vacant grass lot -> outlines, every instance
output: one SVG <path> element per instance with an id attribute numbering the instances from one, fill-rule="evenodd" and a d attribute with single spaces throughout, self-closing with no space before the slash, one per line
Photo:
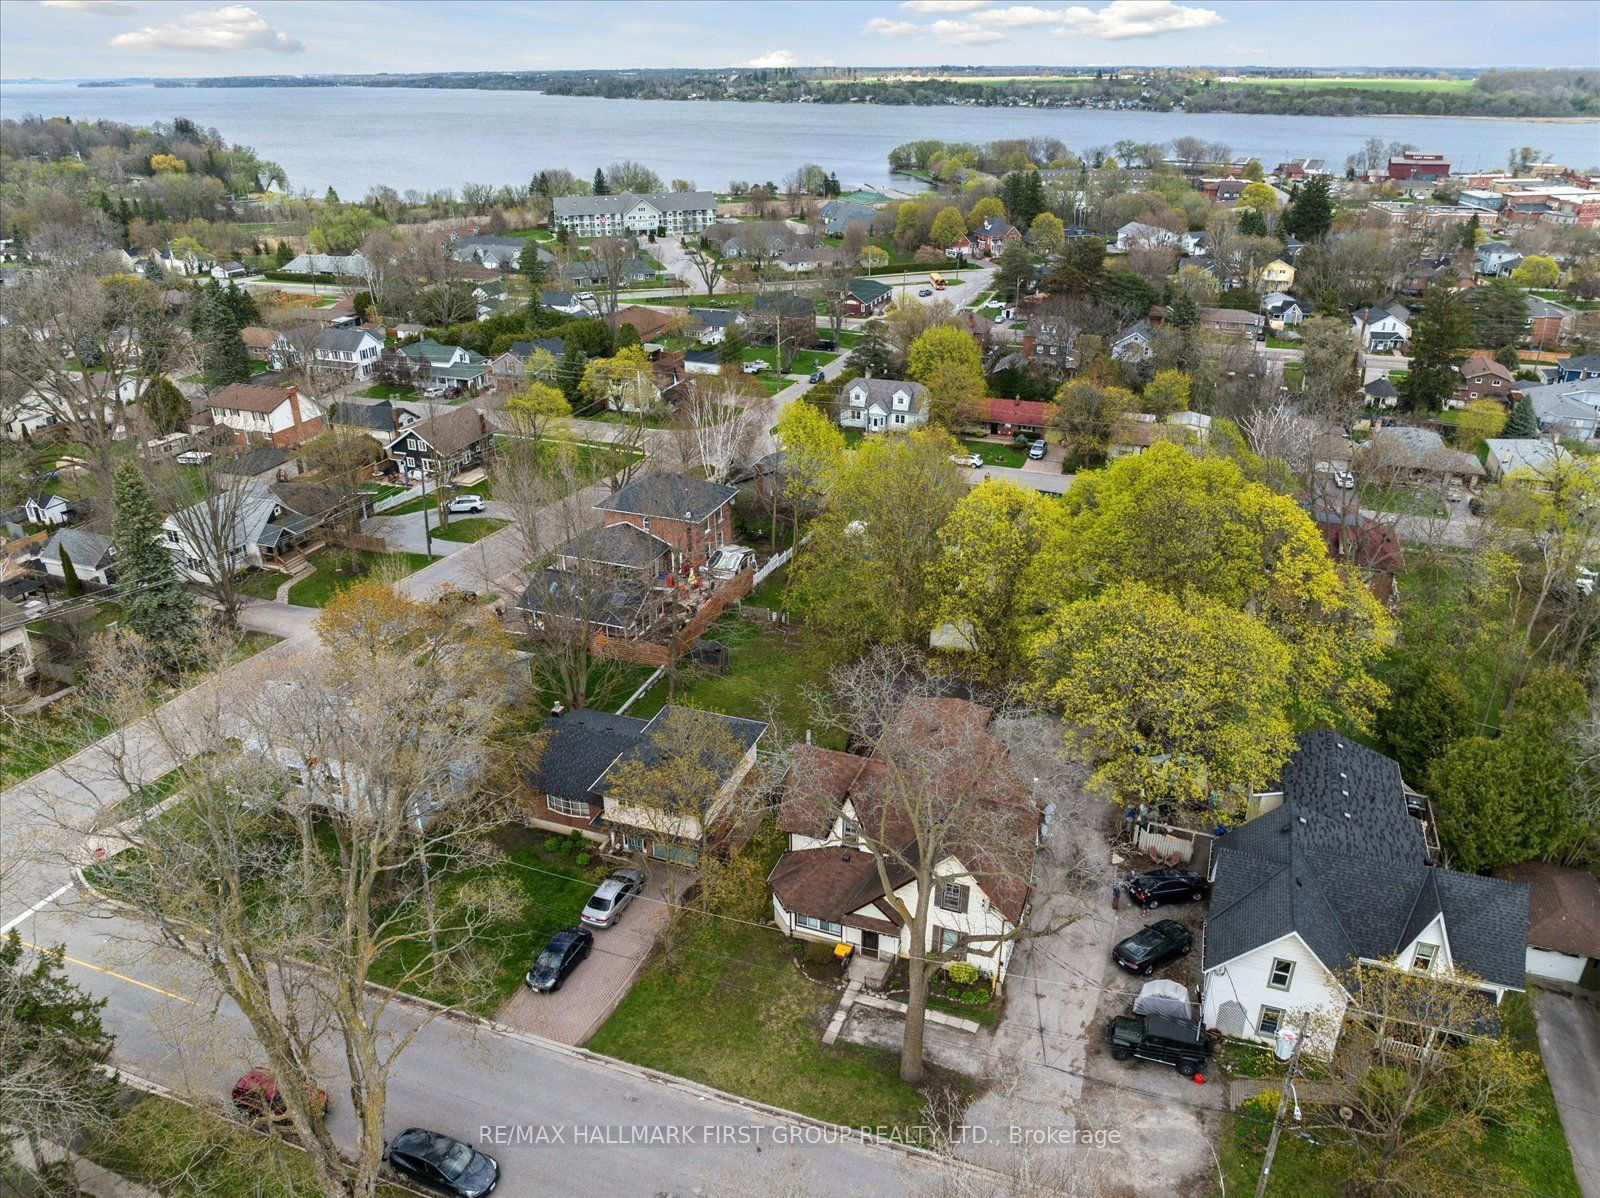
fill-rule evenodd
<path id="1" fill-rule="evenodd" d="M 432 559 L 423 554 L 401 553 L 378 554 L 361 551 L 348 551 L 340 557 L 332 557 L 324 550 L 315 555 L 318 561 L 314 572 L 296 583 L 287 594 L 288 602 L 294 605 L 320 608 L 326 605 L 338 591 L 358 580 L 376 573 L 383 577 L 391 570 L 394 577 L 405 577 L 428 564 Z"/>

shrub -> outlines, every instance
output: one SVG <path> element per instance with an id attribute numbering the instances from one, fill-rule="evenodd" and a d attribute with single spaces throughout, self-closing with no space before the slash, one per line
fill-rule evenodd
<path id="1" fill-rule="evenodd" d="M 824 964 L 835 960 L 834 953 L 834 948 L 833 944 L 814 941 L 804 941 L 803 955 L 806 961 L 814 965 Z"/>
<path id="2" fill-rule="evenodd" d="M 970 1005 L 982 1005 L 989 1002 L 991 994 L 987 988 L 981 987 L 975 987 L 966 990 L 961 998 L 963 1002 Z"/>
<path id="3" fill-rule="evenodd" d="M 585 839 L 579 831 L 573 830 L 566 835 L 563 845 L 564 851 L 570 856 L 579 853 L 585 847 Z"/>
<path id="4" fill-rule="evenodd" d="M 960 985 L 969 985 L 977 980 L 979 973 L 977 967 L 967 962 L 949 962 L 944 971 L 951 982 Z"/>
<path id="5" fill-rule="evenodd" d="M 586 851 L 580 851 L 575 858 L 576 864 L 581 867 L 588 867 L 592 856 Z"/>
<path id="6" fill-rule="evenodd" d="M 544 848 L 546 852 L 554 854 L 559 851 L 563 842 L 563 838 L 553 835 L 547 838 L 544 842 Z"/>

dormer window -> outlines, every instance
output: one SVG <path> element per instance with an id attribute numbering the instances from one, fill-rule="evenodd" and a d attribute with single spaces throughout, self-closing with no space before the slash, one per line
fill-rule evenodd
<path id="1" fill-rule="evenodd" d="M 1439 946 L 1425 943 L 1418 943 L 1414 952 L 1413 961 L 1413 968 L 1419 971 L 1430 971 L 1439 951 Z"/>
<path id="2" fill-rule="evenodd" d="M 861 389 L 857 389 L 851 392 L 851 401 L 853 406 L 859 407 L 864 406 L 865 400 L 865 392 Z"/>
<path id="3" fill-rule="evenodd" d="M 893 398 L 893 406 L 897 409 L 904 409 L 908 406 L 909 398 L 905 392 L 895 392 Z"/>

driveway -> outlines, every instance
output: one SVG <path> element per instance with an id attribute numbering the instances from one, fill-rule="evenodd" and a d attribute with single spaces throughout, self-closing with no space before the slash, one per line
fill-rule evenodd
<path id="1" fill-rule="evenodd" d="M 558 992 L 538 995 L 521 986 L 496 1015 L 498 1023 L 572 1046 L 582 1045 L 623 999 L 667 922 L 665 880 L 675 876 L 656 866 L 651 869 L 646 891 L 627 908 L 617 926 L 597 932 L 590 956 L 576 968 Z"/>
<path id="2" fill-rule="evenodd" d="M 267 600 L 249 600 L 239 611 L 239 626 L 247 630 L 265 632 L 281 638 L 294 637 L 310 631 L 321 609 L 294 605 Z"/>
<path id="3" fill-rule="evenodd" d="M 1540 988 L 1535 999 L 1540 1049 L 1566 1135 L 1579 1185 L 1586 1198 L 1600 1198 L 1600 997 L 1590 993 Z"/>

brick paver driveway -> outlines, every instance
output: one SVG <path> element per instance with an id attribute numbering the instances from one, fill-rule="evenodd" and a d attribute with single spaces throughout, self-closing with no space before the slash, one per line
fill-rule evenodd
<path id="1" fill-rule="evenodd" d="M 597 931 L 590 956 L 573 971 L 560 990 L 552 994 L 536 994 L 523 986 L 506 1002 L 497 1015 L 499 1023 L 575 1046 L 585 1042 L 624 997 L 667 920 L 664 886 L 673 875 L 658 864 L 651 867 L 646 889 L 626 910 L 615 927 Z"/>

